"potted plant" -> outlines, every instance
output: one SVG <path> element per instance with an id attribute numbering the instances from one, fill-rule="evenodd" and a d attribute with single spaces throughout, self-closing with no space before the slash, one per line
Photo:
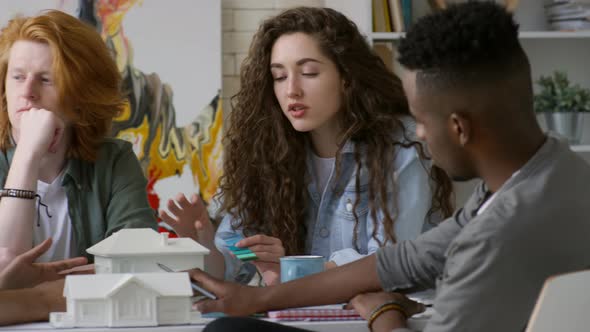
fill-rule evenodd
<path id="1" fill-rule="evenodd" d="M 566 73 L 562 71 L 555 71 L 552 76 L 541 76 L 535 83 L 542 89 L 534 97 L 534 106 L 535 112 L 544 114 L 545 119 L 548 130 L 553 131 L 567 138 L 571 144 L 578 144 L 581 138 L 583 117 L 582 116 L 584 112 L 590 112 L 590 90 L 582 88 L 577 84 L 571 85 Z"/>

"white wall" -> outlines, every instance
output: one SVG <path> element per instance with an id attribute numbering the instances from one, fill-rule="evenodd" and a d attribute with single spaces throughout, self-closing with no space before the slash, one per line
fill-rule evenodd
<path id="1" fill-rule="evenodd" d="M 58 8 L 70 14 L 75 15 L 78 4 L 78 1 L 72 0 L 66 0 L 62 1 L 56 0 L 21 0 L 17 1 L 9 0 L 0 0 L 0 24 L 3 26 L 12 18 L 17 14 L 21 14 L 25 16 L 29 16 L 39 14 L 40 11 L 50 8 Z"/>
<path id="2" fill-rule="evenodd" d="M 339 11 L 345 15 L 351 20 L 354 21 L 362 34 L 366 35 L 371 32 L 372 23 L 371 22 L 371 16 L 370 7 L 366 4 L 364 0 L 361 1 L 357 0 L 325 0 L 325 7 L 332 8 Z"/>
<path id="3" fill-rule="evenodd" d="M 177 127 L 182 127 L 194 120 L 196 113 L 211 101 L 221 87 L 221 62 L 220 58 L 221 42 L 220 20 L 221 14 L 221 5 L 219 0 L 212 1 L 176 0 L 172 1 L 144 0 L 130 9 L 123 22 L 125 33 L 133 45 L 135 66 L 146 73 L 154 72 L 158 74 L 162 82 L 168 83 L 174 92 L 173 99 L 176 112 Z"/>

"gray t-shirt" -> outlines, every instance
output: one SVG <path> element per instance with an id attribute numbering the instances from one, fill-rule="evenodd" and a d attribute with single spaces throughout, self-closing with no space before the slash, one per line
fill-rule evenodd
<path id="1" fill-rule="evenodd" d="M 522 331 L 526 325 L 544 281 L 551 275 L 588 268 L 590 264 L 590 166 L 565 144 L 553 137 L 548 137 L 545 143 L 525 165 L 497 191 L 493 200 L 480 215 L 476 213 L 489 196 L 484 184 L 479 186 L 463 208 L 435 228 L 412 241 L 404 241 L 392 247 L 386 247 L 377 252 L 378 273 L 384 290 L 399 290 L 436 286 L 437 294 L 434 304 L 434 313 L 424 331 L 481 331 Z"/>

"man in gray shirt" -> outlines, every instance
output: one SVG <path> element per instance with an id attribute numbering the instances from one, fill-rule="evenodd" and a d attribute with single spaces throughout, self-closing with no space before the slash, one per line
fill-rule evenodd
<path id="1" fill-rule="evenodd" d="M 403 83 L 410 107 L 417 123 L 417 135 L 427 143 L 434 162 L 456 180 L 479 178 L 483 181 L 462 209 L 433 229 L 413 241 L 406 241 L 381 249 L 377 254 L 344 266 L 277 286 L 262 288 L 251 288 L 212 279 L 200 271 L 191 272 L 192 277 L 217 294 L 219 300 L 200 302 L 199 307 L 203 312 L 222 311 L 235 316 L 274 309 L 350 301 L 359 313 L 370 320 L 372 331 L 407 331 L 405 317 L 423 309 L 399 293 L 436 286 L 434 313 L 424 331 L 520 331 L 525 327 L 544 281 L 551 275 L 587 268 L 590 264 L 590 167 L 564 143 L 553 137 L 544 135 L 537 123 L 533 110 L 533 95 L 529 62 L 518 40 L 518 27 L 509 13 L 492 2 L 470 2 L 456 5 L 422 19 L 412 26 L 398 48 L 400 62 L 405 68 Z M 247 320 L 218 320 L 206 329 L 212 331 L 238 326 L 243 331 L 256 328 L 257 332 L 282 329 Z"/>

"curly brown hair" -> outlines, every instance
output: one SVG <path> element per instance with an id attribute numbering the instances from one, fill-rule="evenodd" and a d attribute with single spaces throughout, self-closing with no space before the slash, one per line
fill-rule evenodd
<path id="1" fill-rule="evenodd" d="M 387 189 L 395 186 L 393 163 L 394 150 L 398 147 L 416 147 L 423 161 L 427 159 L 420 143 L 410 138 L 400 118 L 410 115 L 400 80 L 386 68 L 383 62 L 371 49 L 353 22 L 337 11 L 327 8 L 298 7 L 286 11 L 263 22 L 254 37 L 240 71 L 241 89 L 232 99 L 233 109 L 229 117 L 230 122 L 224 140 L 226 151 L 223 176 L 221 182 L 222 210 L 235 216 L 232 228 L 241 227 L 245 235 L 263 233 L 280 239 L 288 255 L 303 253 L 306 235 L 307 185 L 309 177 L 306 167 L 306 147 L 309 142 L 308 133 L 297 132 L 282 112 L 274 93 L 270 67 L 271 49 L 281 35 L 299 32 L 315 37 L 323 53 L 335 63 L 344 81 L 343 108 L 340 112 L 343 131 L 339 138 L 336 160 L 336 175 L 339 175 L 341 149 L 348 140 L 355 143 L 354 155 L 357 169 L 367 168 L 369 176 L 369 208 L 375 224 L 378 209 L 384 212 L 383 226 L 386 236 L 384 243 L 378 239 L 375 231 L 371 236 L 382 245 L 396 241 L 394 233 L 395 211 L 389 211 L 387 202 L 392 200 Z M 452 213 L 452 185 L 445 173 L 439 170 L 430 172 L 435 184 L 431 213 L 439 210 L 445 217 Z M 359 203 L 360 172 L 355 172 L 357 193 L 353 212 Z M 357 147 L 362 145 L 371 152 L 363 156 Z M 355 235 L 358 225 L 358 218 L 355 211 Z M 398 141 L 395 136 L 405 138 Z"/>

